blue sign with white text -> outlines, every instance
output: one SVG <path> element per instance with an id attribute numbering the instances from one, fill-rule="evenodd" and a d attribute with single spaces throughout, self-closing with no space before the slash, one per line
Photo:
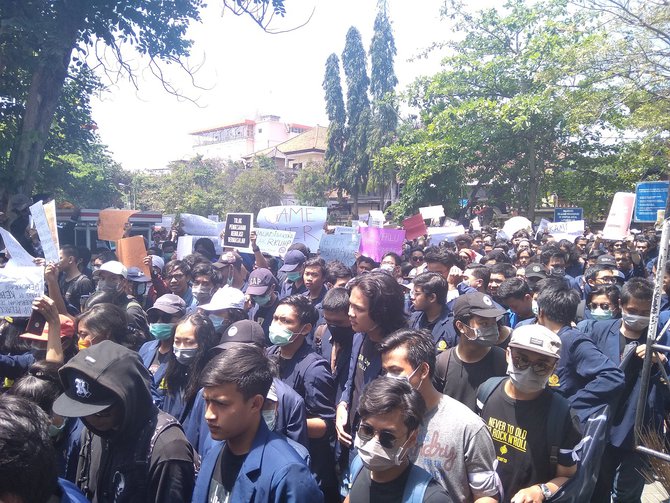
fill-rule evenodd
<path id="1" fill-rule="evenodd" d="M 651 182 L 641 182 L 636 185 L 636 194 L 634 210 L 634 222 L 657 222 L 657 210 L 665 210 L 668 196 L 669 181 L 653 181 Z"/>
<path id="2" fill-rule="evenodd" d="M 554 223 L 563 222 L 567 222 L 583 220 L 583 208 L 554 208 Z"/>

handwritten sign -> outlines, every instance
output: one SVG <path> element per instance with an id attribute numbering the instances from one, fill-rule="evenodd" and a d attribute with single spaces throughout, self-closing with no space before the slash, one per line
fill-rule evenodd
<path id="1" fill-rule="evenodd" d="M 575 238 L 583 235 L 584 229 L 584 220 L 580 220 L 578 221 L 572 221 L 548 223 L 547 228 L 548 232 L 558 241 L 562 239 L 566 239 L 573 242 Z"/>
<path id="2" fill-rule="evenodd" d="M 198 215 L 182 213 L 178 216 L 182 231 L 189 235 L 208 236 L 218 236 L 222 229 L 223 229 L 224 223 L 220 222 L 216 222 L 205 217 Z"/>
<path id="3" fill-rule="evenodd" d="M 224 247 L 247 248 L 250 246 L 250 236 L 253 218 L 253 214 L 249 213 L 228 213 L 225 220 L 222 243 Z"/>
<path id="4" fill-rule="evenodd" d="M 25 267 L 21 266 L 13 267 L 7 267 L 0 269 L 0 311 L 4 316 L 25 317 L 30 317 L 32 310 L 32 302 L 44 293 L 44 268 L 32 265 Z"/>
<path id="5" fill-rule="evenodd" d="M 132 215 L 138 212 L 134 210 L 104 209 L 99 212 L 98 229 L 97 228 L 98 239 L 103 240 L 116 241 L 122 238 L 125 231 L 125 228 L 131 215 Z"/>
<path id="6" fill-rule="evenodd" d="M 355 253 L 359 251 L 361 236 L 360 234 L 323 234 L 319 246 L 319 254 L 326 262 L 338 260 L 348 266 L 352 266 L 355 261 Z"/>
<path id="7" fill-rule="evenodd" d="M 465 232 L 464 226 L 460 225 L 459 226 L 449 227 L 428 227 L 427 229 L 432 245 L 437 245 L 441 242 L 447 240 L 445 241 L 453 242 L 455 237 Z"/>
<path id="8" fill-rule="evenodd" d="M 402 253 L 402 247 L 405 237 L 405 229 L 382 229 L 374 227 L 360 228 L 361 243 L 360 246 L 360 253 L 371 258 L 377 262 L 381 261 L 382 256 L 387 252 L 394 252 L 400 254 Z"/>
<path id="9" fill-rule="evenodd" d="M 290 231 L 295 232 L 295 242 L 303 243 L 312 250 L 317 250 L 321 237 L 324 232 L 323 227 L 327 219 L 327 208 L 323 207 L 295 206 L 275 206 L 261 209 L 258 214 L 257 219 L 257 227 L 271 229 Z"/>
<path id="10" fill-rule="evenodd" d="M 44 253 L 44 257 L 47 262 L 59 263 L 59 250 L 57 238 L 57 232 L 55 240 L 48 219 L 42 200 L 29 207 L 40 241 Z M 55 202 L 51 201 L 50 205 Z"/>
<path id="11" fill-rule="evenodd" d="M 117 241 L 116 253 L 120 262 L 128 268 L 133 267 L 138 267 L 146 276 L 151 277 L 151 271 L 143 262 L 144 257 L 146 257 L 147 253 L 143 237 L 141 236 L 131 236 L 133 237 L 123 238 Z"/>
<path id="12" fill-rule="evenodd" d="M 617 192 L 614 196 L 612 204 L 603 231 L 603 239 L 614 240 L 625 239 L 629 234 L 630 223 L 634 208 L 635 198 L 635 194 L 631 193 Z"/>
<path id="13" fill-rule="evenodd" d="M 444 209 L 442 205 L 434 205 L 436 206 L 423 207 L 419 208 L 420 214 L 424 220 L 431 220 L 438 219 L 445 216 Z"/>
<path id="14" fill-rule="evenodd" d="M 403 226 L 406 232 L 406 239 L 411 240 L 422 236 L 427 234 L 427 228 L 425 224 L 424 220 L 421 214 L 417 214 L 408 218 L 403 221 Z"/>
<path id="15" fill-rule="evenodd" d="M 278 256 L 283 258 L 289 246 L 293 243 L 296 233 L 293 231 L 285 231 L 273 229 L 268 229 L 256 228 L 255 230 L 257 237 L 256 244 L 262 252 L 268 253 L 273 256 Z"/>
<path id="16" fill-rule="evenodd" d="M 1 235 L 5 246 L 10 256 L 10 264 L 18 266 L 28 266 L 26 267 L 34 266 L 33 258 L 18 242 L 10 232 L 5 229 L 0 227 L 0 235 Z"/>

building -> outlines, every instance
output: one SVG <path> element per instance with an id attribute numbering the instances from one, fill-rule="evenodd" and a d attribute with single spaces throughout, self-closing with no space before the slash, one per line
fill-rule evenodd
<path id="1" fill-rule="evenodd" d="M 311 127 L 299 124 L 281 122 L 279 116 L 273 115 L 261 115 L 254 120 L 246 119 L 241 121 L 190 133 L 196 140 L 193 147 L 196 154 L 208 158 L 217 158 L 236 161 L 255 152 L 273 147 L 310 130 Z"/>

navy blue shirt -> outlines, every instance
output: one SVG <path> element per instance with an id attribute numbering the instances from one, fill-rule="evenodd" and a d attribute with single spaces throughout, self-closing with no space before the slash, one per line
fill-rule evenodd
<path id="1" fill-rule="evenodd" d="M 449 347 L 456 346 L 458 338 L 453 323 L 453 316 L 449 308 L 445 304 L 440 315 L 435 322 L 431 330 L 433 340 L 435 344 L 438 353 L 443 351 Z M 415 311 L 410 317 L 408 323 L 409 327 L 413 329 L 427 328 L 428 322 L 425 312 L 421 311 Z"/>

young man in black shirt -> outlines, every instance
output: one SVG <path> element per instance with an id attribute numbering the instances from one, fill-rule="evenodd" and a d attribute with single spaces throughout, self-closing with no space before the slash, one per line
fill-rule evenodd
<path id="1" fill-rule="evenodd" d="M 417 501 L 446 503 L 452 501 L 447 490 L 438 484 L 429 473 L 417 466 L 410 463 L 408 453 L 416 445 L 418 430 L 427 408 L 420 394 L 412 388 L 407 379 L 390 377 L 379 377 L 368 385 L 361 397 L 358 411 L 361 419 L 354 441 L 356 455 L 351 465 L 351 490 L 346 501 L 365 503 L 382 501 L 386 503 L 402 503 L 410 500 L 410 496 L 418 496 Z"/>
<path id="2" fill-rule="evenodd" d="M 59 288 L 69 314 L 75 315 L 81 313 L 81 296 L 90 294 L 95 290 L 95 286 L 92 280 L 82 273 L 79 268 L 79 251 L 75 246 L 69 245 L 60 247 L 58 269 L 60 273 L 58 280 Z"/>

